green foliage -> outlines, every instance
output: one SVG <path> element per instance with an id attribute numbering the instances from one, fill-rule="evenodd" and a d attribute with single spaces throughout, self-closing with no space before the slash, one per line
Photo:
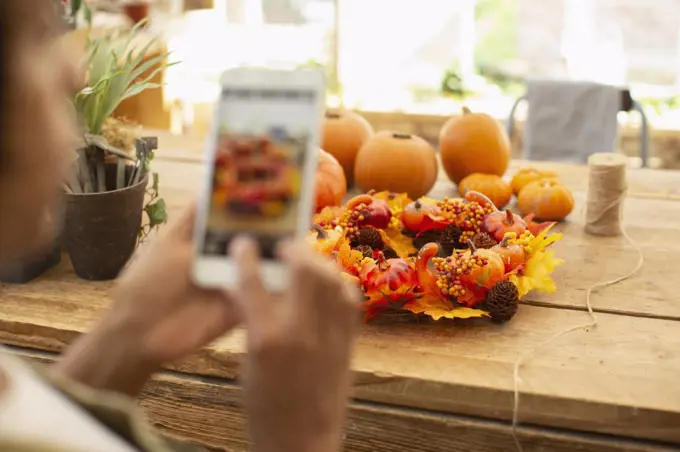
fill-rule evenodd
<path id="1" fill-rule="evenodd" d="M 168 217 L 166 209 L 166 205 L 165 200 L 159 197 L 159 177 L 158 173 L 152 173 L 152 183 L 150 187 L 148 187 L 146 192 L 149 198 L 143 209 L 147 219 L 140 229 L 138 236 L 140 243 L 147 239 L 152 231 L 166 222 Z"/>
<path id="2" fill-rule="evenodd" d="M 104 122 L 123 101 L 148 89 L 153 89 L 162 86 L 150 81 L 160 72 L 177 63 L 166 63 L 169 53 L 162 54 L 144 61 L 144 57 L 156 42 L 153 38 L 142 49 L 137 49 L 133 44 L 145 22 L 143 21 L 122 35 L 106 36 L 88 41 L 88 54 L 86 65 L 88 78 L 86 87 L 76 94 L 74 104 L 77 112 L 87 132 L 94 135 L 100 135 Z M 143 74 L 154 66 L 158 66 L 142 79 Z"/>
<path id="3" fill-rule="evenodd" d="M 475 52 L 475 59 L 483 64 L 496 63 L 513 59 L 517 57 L 518 4 L 517 0 L 477 0 L 475 15 L 477 22 L 478 34 Z"/>

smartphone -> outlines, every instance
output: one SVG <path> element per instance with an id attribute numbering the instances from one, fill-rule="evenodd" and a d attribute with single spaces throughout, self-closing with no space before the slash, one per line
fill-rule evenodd
<path id="1" fill-rule="evenodd" d="M 309 232 L 313 211 L 314 187 L 322 120 L 325 107 L 325 77 L 323 71 L 316 69 L 283 70 L 243 69 L 225 71 L 221 79 L 221 92 L 211 133 L 206 142 L 205 152 L 208 169 L 196 219 L 196 252 L 193 268 L 194 281 L 204 287 L 230 287 L 238 281 L 239 269 L 228 256 L 229 243 L 238 235 L 247 234 L 259 242 L 263 281 L 271 291 L 285 290 L 289 281 L 288 268 L 277 258 L 276 249 L 282 238 L 303 237 Z"/>

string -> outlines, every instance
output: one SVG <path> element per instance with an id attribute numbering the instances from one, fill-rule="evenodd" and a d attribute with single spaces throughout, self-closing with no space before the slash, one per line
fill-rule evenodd
<path id="1" fill-rule="evenodd" d="M 598 321 L 592 306 L 591 295 L 596 289 L 603 288 L 616 284 L 631 277 L 641 269 L 644 263 L 644 256 L 641 249 L 630 236 L 622 225 L 623 217 L 623 201 L 627 195 L 625 189 L 604 209 L 600 210 L 605 213 L 618 206 L 618 212 L 616 225 L 620 233 L 638 254 L 638 259 L 634 268 L 622 276 L 593 284 L 586 290 L 585 305 L 590 318 L 589 322 L 570 327 L 551 336 L 534 348 L 522 352 L 514 363 L 513 370 L 513 384 L 514 397 L 512 421 L 512 436 L 518 452 L 524 452 L 517 433 L 519 422 L 520 391 L 519 387 L 521 382 L 520 371 L 522 366 L 526 364 L 535 353 L 559 338 L 576 331 L 583 330 L 587 331 L 597 326 Z M 600 214 L 590 221 L 596 222 L 601 220 L 604 214 Z M 592 177 L 589 186 L 589 196 L 593 183 Z"/>

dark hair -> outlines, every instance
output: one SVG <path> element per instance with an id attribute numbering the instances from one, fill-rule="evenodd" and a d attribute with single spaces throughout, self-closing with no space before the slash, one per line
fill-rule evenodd
<path id="1" fill-rule="evenodd" d="M 6 134 L 6 113 L 8 109 L 8 104 L 7 94 L 9 90 L 9 65 L 10 47 L 11 36 L 8 24 L 8 15 L 9 11 L 8 4 L 11 1 L 5 0 L 0 0 L 0 175 L 7 166 L 7 158 L 9 154 L 6 150 L 7 144 L 5 140 Z"/>

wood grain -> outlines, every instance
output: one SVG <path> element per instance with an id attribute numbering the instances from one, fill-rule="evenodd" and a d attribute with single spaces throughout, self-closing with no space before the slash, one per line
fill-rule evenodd
<path id="1" fill-rule="evenodd" d="M 456 415 L 401 408 L 354 400 L 350 403 L 343 450 L 350 452 L 465 452 L 469 451 L 490 452 L 503 452 L 515 449 L 512 430 L 508 423 Z M 244 413 L 242 391 L 235 381 L 226 379 L 204 378 L 183 374 L 166 372 L 156 375 L 149 383 L 141 396 L 141 403 L 151 422 L 166 436 L 182 442 L 195 444 L 214 450 L 237 452 L 251 450 L 247 432 L 247 419 Z M 657 452 L 677 450 L 669 446 L 605 436 L 535 427 L 521 427 L 517 431 L 517 435 L 526 452 L 536 451 L 569 452 L 573 451 L 602 452 Z M 14 351 L 21 357 L 46 363 L 52 362 L 56 356 L 38 352 Z"/>
<path id="2" fill-rule="evenodd" d="M 675 383 L 680 372 L 680 322 L 673 321 L 601 314 L 599 326 L 588 332 L 575 332 L 556 341 L 538 352 L 522 371 L 522 399 L 519 418 L 527 423 L 680 443 L 680 387 Z M 468 324 L 430 323 L 365 326 L 357 346 L 353 368 L 356 374 L 355 396 L 362 400 L 401 406 L 505 420 L 511 419 L 513 400 L 512 365 L 520 354 L 535 347 L 552 335 L 569 327 L 585 323 L 588 317 L 579 311 L 523 306 L 515 320 L 504 326 L 493 326 L 485 322 Z M 98 284 L 97 296 L 90 298 L 80 289 L 72 272 L 56 269 L 50 290 L 9 294 L 3 293 L 3 309 L 0 313 L 0 342 L 58 352 L 78 334 L 86 331 L 106 307 L 107 300 L 101 295 L 107 284 Z M 226 378 L 237 378 L 239 360 L 243 352 L 243 334 L 238 331 L 175 367 L 184 372 Z"/>

